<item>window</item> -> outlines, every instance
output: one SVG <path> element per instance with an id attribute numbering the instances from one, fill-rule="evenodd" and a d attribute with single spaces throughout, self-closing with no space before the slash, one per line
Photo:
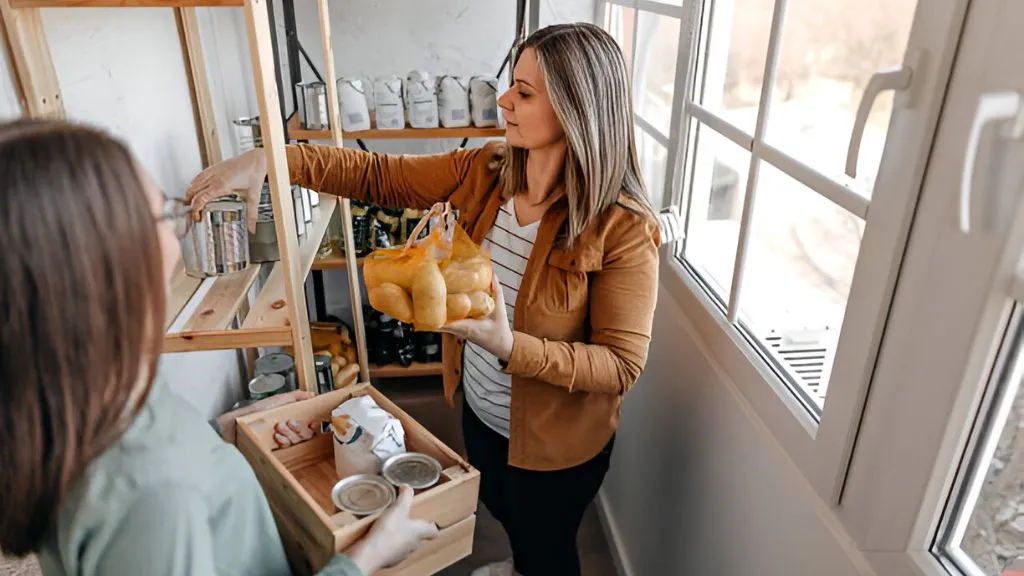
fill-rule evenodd
<path id="1" fill-rule="evenodd" d="M 824 501 L 837 505 L 845 498 L 847 479 L 872 383 L 915 215 L 951 70 L 935 63 L 954 61 L 964 14 L 962 0 L 935 0 L 921 13 L 918 0 L 838 0 L 824 3 L 807 0 L 695 0 L 691 1 L 607 0 L 601 4 L 604 25 L 621 42 L 630 61 L 637 146 L 648 187 L 659 206 L 678 205 L 684 217 L 686 233 L 662 278 L 725 372 Z M 864 128 L 848 174 L 847 151 L 858 126 Z M 886 87 L 874 96 L 868 85 Z M 929 66 L 918 66 L 924 52 Z"/>
<path id="2" fill-rule="evenodd" d="M 1003 353 L 988 384 L 989 400 L 983 407 L 968 453 L 968 459 L 934 552 L 964 574 L 999 575 L 1019 558 L 1024 558 L 1024 388 L 1020 385 L 1024 374 L 1024 325 L 1019 307 L 1003 344 Z"/>
<path id="3" fill-rule="evenodd" d="M 859 97 L 874 71 L 900 64 L 917 0 L 890 2 L 824 2 L 789 0 L 783 20 L 773 25 L 774 0 L 706 1 L 701 22 L 700 54 L 694 88 L 686 101 L 693 120 L 687 195 L 690 199 L 687 238 L 682 253 L 726 307 L 727 313 L 807 410 L 818 417 L 824 405 L 865 224 L 871 190 L 886 137 L 891 105 L 875 104 L 866 128 L 859 158 L 863 167 L 855 181 L 842 172 Z"/>

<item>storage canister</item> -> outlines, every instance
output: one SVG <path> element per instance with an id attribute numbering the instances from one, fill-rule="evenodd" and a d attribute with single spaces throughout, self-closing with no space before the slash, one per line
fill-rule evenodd
<path id="1" fill-rule="evenodd" d="M 247 211 L 245 203 L 239 200 L 237 196 L 230 195 L 209 203 L 203 209 L 201 219 L 195 223 L 182 241 L 182 252 L 186 273 L 195 277 L 206 277 L 227 274 L 243 270 L 249 265 L 249 244 L 246 223 Z"/>
<path id="2" fill-rule="evenodd" d="M 326 85 L 322 82 L 314 82 L 296 84 L 300 91 L 300 123 L 306 130 L 325 130 L 329 129 L 327 98 L 326 93 Z"/>
<path id="3" fill-rule="evenodd" d="M 254 365 L 254 371 L 256 375 L 276 374 L 285 378 L 287 389 L 292 390 L 296 388 L 296 375 L 294 359 L 286 353 L 272 353 L 263 356 L 257 359 Z"/>

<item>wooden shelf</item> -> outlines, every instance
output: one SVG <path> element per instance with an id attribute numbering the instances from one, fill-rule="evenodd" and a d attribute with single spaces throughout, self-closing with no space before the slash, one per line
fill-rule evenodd
<path id="1" fill-rule="evenodd" d="M 343 269 L 347 269 L 347 261 L 345 255 L 337 255 L 332 253 L 332 255 L 327 257 L 315 259 L 312 266 L 312 270 L 322 270 Z M 360 258 L 357 261 L 357 267 L 361 267 L 364 259 Z"/>
<path id="2" fill-rule="evenodd" d="M 167 330 L 164 340 L 164 352 L 181 352 L 199 350 L 283 346 L 292 345 L 285 295 L 284 267 L 278 262 L 272 264 L 273 268 L 240 329 L 230 329 L 231 323 L 247 298 L 250 290 L 262 267 L 256 263 L 239 272 L 202 280 L 188 277 L 181 266 L 172 281 L 168 305 Z M 334 197 L 322 197 L 320 205 L 314 209 L 312 222 L 307 224 L 307 233 L 299 239 L 299 270 L 303 278 L 308 272 L 338 200 Z"/>
<path id="3" fill-rule="evenodd" d="M 239 7 L 244 5 L 243 0 L 11 0 L 10 4 L 14 8 L 39 8 L 72 7 L 84 8 L 91 7 L 199 7 L 205 6 L 210 7 Z"/>
<path id="4" fill-rule="evenodd" d="M 388 139 L 405 139 L 486 138 L 503 137 L 506 129 L 500 128 L 487 128 L 467 127 L 465 128 L 408 128 L 393 130 L 372 129 L 363 131 L 343 132 L 343 139 L 375 140 Z M 288 120 L 288 135 L 290 139 L 299 140 L 331 140 L 331 134 L 329 130 L 307 130 L 300 127 L 297 115 Z"/>
<path id="5" fill-rule="evenodd" d="M 441 375 L 443 370 L 442 362 L 424 363 L 415 362 L 407 367 L 397 364 L 380 365 L 370 364 L 369 369 L 371 378 L 390 378 L 409 377 L 432 376 Z"/>
<path id="6" fill-rule="evenodd" d="M 288 306 L 285 296 L 285 284 L 284 280 L 286 272 L 280 262 L 276 262 L 273 268 L 242 326 L 242 330 L 259 328 L 288 327 Z M 319 206 L 313 209 L 313 219 L 307 226 L 307 233 L 300 238 L 298 262 L 300 278 L 305 278 L 312 266 L 321 241 L 337 204 L 338 197 L 323 195 Z"/>

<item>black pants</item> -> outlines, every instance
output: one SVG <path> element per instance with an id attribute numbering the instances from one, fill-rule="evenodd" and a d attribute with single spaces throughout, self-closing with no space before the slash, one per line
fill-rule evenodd
<path id="1" fill-rule="evenodd" d="M 464 440 L 470 463 L 481 472 L 480 499 L 505 530 L 511 543 L 516 571 L 524 576 L 552 575 L 565 576 L 580 576 L 580 566 L 576 543 L 576 537 L 584 513 L 596 495 L 608 469 L 614 438 L 594 459 L 572 468 L 554 471 L 532 471 L 509 466 L 507 462 L 510 441 L 488 427 L 477 417 L 468 404 L 464 404 L 462 417 Z"/>

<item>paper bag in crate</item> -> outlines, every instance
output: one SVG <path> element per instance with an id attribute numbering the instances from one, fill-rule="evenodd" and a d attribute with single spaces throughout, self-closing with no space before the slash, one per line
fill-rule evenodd
<path id="1" fill-rule="evenodd" d="M 390 457 L 406 451 L 404 429 L 400 420 L 379 406 L 370 395 L 353 397 L 334 409 L 331 414 L 331 427 L 334 438 L 335 467 L 340 479 L 357 474 L 380 474 L 382 463 Z"/>
<path id="2" fill-rule="evenodd" d="M 466 318 L 484 318 L 494 310 L 492 278 L 493 273 L 489 256 L 455 221 L 455 217 L 447 203 L 438 203 L 430 211 L 429 218 L 424 218 L 413 232 L 406 246 L 376 250 L 364 259 L 364 274 L 370 304 L 373 308 L 402 322 L 411 323 L 416 330 L 437 331 L 447 323 Z M 416 241 L 422 227 L 431 221 L 431 231 L 424 239 Z"/>

